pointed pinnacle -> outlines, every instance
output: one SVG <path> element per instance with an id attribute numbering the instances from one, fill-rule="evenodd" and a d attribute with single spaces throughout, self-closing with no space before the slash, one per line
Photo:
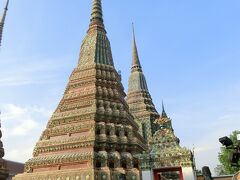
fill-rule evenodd
<path id="1" fill-rule="evenodd" d="M 132 21 L 132 27 L 133 37 L 134 43 L 135 41 L 135 32 L 134 23 Z M 136 44 L 136 43 L 135 42 L 135 44 Z"/>
<path id="2" fill-rule="evenodd" d="M 90 29 L 94 27 L 99 27 L 103 29 L 104 29 L 103 19 L 102 6 L 101 0 L 92 0 L 92 10 L 90 24 Z"/>
<path id="3" fill-rule="evenodd" d="M 9 0 L 7 0 L 7 2 L 5 8 L 6 12 L 8 10 Z"/>
<path id="4" fill-rule="evenodd" d="M 162 116 L 161 114 L 162 118 L 167 118 L 168 117 L 165 111 L 165 109 L 163 101 L 162 102 Z"/>
<path id="5" fill-rule="evenodd" d="M 6 5 L 4 9 L 4 12 L 0 20 L 0 45 L 1 47 L 1 42 L 2 38 L 4 25 L 7 12 L 9 3 L 9 0 L 7 0 Z"/>
<path id="6" fill-rule="evenodd" d="M 9 0 L 7 0 L 4 10 L 4 12 L 1 18 L 0 23 L 3 24 L 4 24 L 5 19 L 8 8 L 9 2 Z"/>
<path id="7" fill-rule="evenodd" d="M 132 23 L 133 38 L 133 53 L 132 57 L 133 55 L 132 60 L 132 69 L 137 69 L 141 70 L 141 65 L 139 59 L 138 52 L 137 48 L 135 35 L 134 24 Z"/>

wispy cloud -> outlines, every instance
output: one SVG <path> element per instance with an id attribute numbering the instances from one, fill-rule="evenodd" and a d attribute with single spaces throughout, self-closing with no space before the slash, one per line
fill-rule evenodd
<path id="1" fill-rule="evenodd" d="M 0 104 L 1 112 L 2 110 L 2 115 L 3 127 L 6 132 L 5 137 L 19 135 L 25 135 L 32 131 L 36 129 L 40 122 L 38 117 L 44 116 L 46 117 L 50 116 L 51 112 L 43 108 L 34 107 L 23 107 L 12 104 Z"/>
<path id="2" fill-rule="evenodd" d="M 33 147 L 23 147 L 25 148 L 20 151 L 18 147 L 18 149 L 14 148 L 16 149 L 11 149 L 6 152 L 7 154 L 6 153 L 6 158 L 9 160 L 20 162 L 26 163 L 24 162 L 29 159 L 30 157 L 31 159 L 32 150 L 33 152 Z"/>
<path id="3" fill-rule="evenodd" d="M 0 67 L 5 67 L 10 64 L 12 65 L 9 68 L 5 69 L 1 69 L 0 76 L 0 87 L 18 86 L 22 86 L 32 84 L 41 84 L 51 82 L 55 82 L 61 79 L 57 76 L 61 76 L 61 72 L 64 68 L 65 70 L 71 65 L 63 58 L 39 58 L 39 60 L 36 60 L 32 61 L 30 57 L 25 58 L 27 59 L 19 59 L 18 61 L 15 59 L 10 59 L 3 61 L 5 62 L 0 62 Z"/>
<path id="4" fill-rule="evenodd" d="M 197 168 L 200 169 L 204 166 L 208 166 L 210 167 L 213 174 L 215 174 L 214 169 L 219 163 L 218 158 L 218 152 L 220 152 L 220 149 L 221 145 L 218 140 L 221 137 L 230 135 L 232 131 L 239 129 L 239 123 L 240 113 L 235 112 L 237 113 L 232 113 L 221 116 L 214 121 L 212 123 L 209 119 L 209 123 L 204 123 L 206 124 L 202 125 L 201 121 L 198 128 L 196 124 L 189 124 L 188 127 L 194 131 L 199 132 L 196 138 L 193 141 L 193 138 L 189 138 L 189 141 L 194 142 L 195 148 L 195 157 L 197 165 Z M 188 144 L 189 147 L 192 144 Z M 205 125 L 206 127 L 203 126 Z"/>
<path id="5" fill-rule="evenodd" d="M 57 77 L 49 75 L 48 76 L 42 75 L 44 76 L 35 76 L 30 74 L 26 74 L 23 76 L 24 75 L 17 76 L 19 75 L 10 75 L 10 77 L 2 77 L 0 80 L 0 87 L 6 87 L 19 86 L 39 84 L 44 84 L 48 83 L 55 82 L 57 81 Z"/>
<path id="6" fill-rule="evenodd" d="M 36 142 L 45 126 L 46 122 L 51 115 L 52 111 L 45 109 L 41 107 L 33 106 L 30 107 L 26 106 L 26 107 L 18 105 L 12 104 L 0 104 L 0 108 L 2 112 L 2 118 L 1 116 L 2 122 L 3 140 L 5 151 L 6 149 L 6 154 L 5 158 L 16 161 L 24 162 L 31 157 L 32 151 Z"/>

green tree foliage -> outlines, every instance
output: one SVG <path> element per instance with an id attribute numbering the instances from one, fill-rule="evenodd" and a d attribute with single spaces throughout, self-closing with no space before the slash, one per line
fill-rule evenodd
<path id="1" fill-rule="evenodd" d="M 221 165 L 219 165 L 215 168 L 215 172 L 219 175 L 223 175 L 234 174 L 239 171 L 239 167 L 233 167 L 229 159 L 230 153 L 233 151 L 225 147 L 221 147 L 220 154 L 219 152 L 218 158 Z M 234 145 L 238 145 L 237 136 L 237 134 L 240 134 L 240 131 L 233 131 L 229 138 L 232 140 Z"/>
<path id="2" fill-rule="evenodd" d="M 197 176 L 201 176 L 202 175 L 202 171 L 198 169 L 196 169 L 196 172 Z"/>
<path id="3" fill-rule="evenodd" d="M 220 175 L 224 175 L 228 173 L 225 173 L 225 170 L 223 165 L 217 165 L 217 166 L 214 170 L 216 174 L 220 176 Z"/>

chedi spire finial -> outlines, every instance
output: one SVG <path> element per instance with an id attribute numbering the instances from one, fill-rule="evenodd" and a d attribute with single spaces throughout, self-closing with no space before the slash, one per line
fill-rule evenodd
<path id="1" fill-rule="evenodd" d="M 104 29 L 103 16 L 102 5 L 101 0 L 92 0 L 92 9 L 91 16 L 90 25 L 90 29 L 95 28 L 93 27 L 98 27 Z"/>
<path id="2" fill-rule="evenodd" d="M 139 58 L 138 53 L 136 42 L 135 33 L 134 24 L 132 23 L 133 39 L 133 48 L 132 63 L 132 70 L 135 70 L 136 69 L 141 71 L 141 66 Z"/>
<path id="3" fill-rule="evenodd" d="M 4 9 L 3 15 L 1 16 L 0 21 L 0 47 L 1 45 L 2 38 L 3 32 L 3 30 L 4 26 L 7 13 L 8 8 L 9 0 L 7 0 L 6 5 Z"/>
<path id="4" fill-rule="evenodd" d="M 165 109 L 164 102 L 162 100 L 162 113 L 161 117 L 163 118 L 167 118 L 168 117 L 166 112 Z"/>

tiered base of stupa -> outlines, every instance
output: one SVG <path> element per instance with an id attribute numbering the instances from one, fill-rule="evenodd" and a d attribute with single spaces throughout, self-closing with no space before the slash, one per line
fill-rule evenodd
<path id="1" fill-rule="evenodd" d="M 84 169 L 64 170 L 60 170 L 48 172 L 44 172 L 28 173 L 21 174 L 14 177 L 13 180 L 117 180 L 121 179 L 134 180 L 140 180 L 140 175 L 138 170 L 137 169 L 133 169 L 125 170 L 121 168 L 112 169 L 106 168 L 102 168 L 97 170 L 91 169 Z"/>
<path id="2" fill-rule="evenodd" d="M 76 169 L 72 170 L 61 170 L 44 172 L 28 173 L 21 174 L 14 177 L 13 180 L 64 180 L 62 179 L 67 180 L 90 180 L 94 179 L 94 170 L 92 169 Z"/>
<path id="3" fill-rule="evenodd" d="M 5 160 L 1 158 L 0 161 L 0 180 L 6 180 L 9 175 L 9 170 L 7 168 L 6 161 Z"/>

